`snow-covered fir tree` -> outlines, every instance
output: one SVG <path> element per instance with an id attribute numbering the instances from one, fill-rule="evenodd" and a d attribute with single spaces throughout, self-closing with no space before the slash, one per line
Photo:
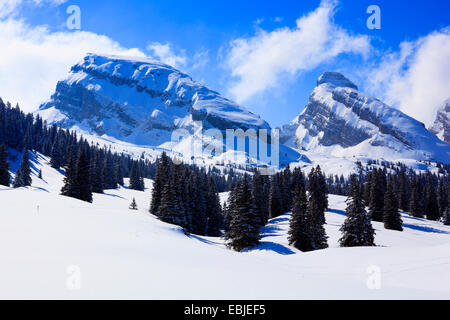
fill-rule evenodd
<path id="1" fill-rule="evenodd" d="M 325 191 L 321 185 L 319 176 L 321 173 L 319 166 L 319 171 L 313 168 L 308 176 L 308 205 L 307 209 L 308 215 L 311 220 L 312 232 L 314 240 L 314 245 L 315 249 L 324 249 L 328 247 L 327 240 L 328 238 L 325 231 L 324 224 L 326 223 L 325 216 L 325 212 L 326 208 L 325 205 L 328 206 L 328 200 L 326 199 L 327 195 L 324 191 Z"/>
<path id="2" fill-rule="evenodd" d="M 138 208 L 135 198 L 133 198 L 131 203 L 129 207 L 129 209 L 134 210 L 138 210 Z"/>
<path id="3" fill-rule="evenodd" d="M 270 182 L 269 203 L 269 217 L 271 218 L 275 218 L 279 216 L 283 213 L 282 210 L 282 201 L 280 189 L 279 177 L 277 174 L 272 176 Z"/>
<path id="4" fill-rule="evenodd" d="M 391 177 L 387 185 L 384 201 L 384 207 L 383 220 L 385 228 L 389 230 L 403 231 L 401 214 L 400 214 L 398 206 L 398 200 L 395 193 L 394 188 L 394 183 Z"/>
<path id="5" fill-rule="evenodd" d="M 10 185 L 10 180 L 9 165 L 10 165 L 8 161 L 8 150 L 5 144 L 1 144 L 0 147 L 0 185 L 9 187 Z"/>
<path id="6" fill-rule="evenodd" d="M 431 173 L 427 172 L 426 178 L 425 197 L 425 206 L 426 218 L 429 220 L 435 221 L 439 220 L 440 215 L 439 210 L 439 206 L 437 200 L 437 195 L 435 186 L 435 182 Z"/>
<path id="7" fill-rule="evenodd" d="M 450 225 L 450 188 L 447 184 L 447 205 L 445 211 L 444 209 L 443 218 L 443 223 L 448 226 Z"/>
<path id="8" fill-rule="evenodd" d="M 410 203 L 410 207 L 409 211 L 411 216 L 419 218 L 423 218 L 424 216 L 423 200 L 423 196 L 421 184 L 419 177 L 413 177 L 411 181 L 411 190 Z"/>
<path id="9" fill-rule="evenodd" d="M 384 198 L 386 189 L 386 180 L 384 172 L 380 169 L 374 169 L 372 173 L 371 180 L 370 194 L 369 207 L 369 213 L 371 220 L 381 222 L 383 221 L 384 202 Z"/>
<path id="10" fill-rule="evenodd" d="M 16 172 L 16 175 L 13 184 L 14 188 L 17 188 L 31 186 L 32 183 L 31 172 L 30 164 L 29 159 L 28 149 L 26 146 L 22 157 L 22 161 L 19 168 Z"/>
<path id="11" fill-rule="evenodd" d="M 356 175 L 352 175 L 350 179 L 350 193 L 347 200 L 346 219 L 340 230 L 342 232 L 342 236 L 339 241 L 341 247 L 370 246 L 375 246 L 374 239 L 375 232 L 372 226 L 370 218 L 366 211 L 363 196 L 361 193 L 360 183 Z"/>
<path id="12" fill-rule="evenodd" d="M 295 187 L 293 201 L 292 216 L 290 221 L 290 225 L 288 233 L 288 238 L 289 244 L 302 251 L 305 252 L 311 251 L 315 249 L 314 237 L 312 233 L 313 232 L 312 219 L 308 214 L 307 206 L 308 208 L 305 186 L 300 183 Z"/>
<path id="13" fill-rule="evenodd" d="M 229 226 L 226 234 L 227 244 L 228 247 L 236 251 L 241 251 L 246 248 L 254 246 L 258 244 L 260 239 L 260 233 L 257 215 L 254 206 L 254 201 L 252 198 L 252 194 L 247 177 L 245 177 L 235 195 L 234 208 Z"/>

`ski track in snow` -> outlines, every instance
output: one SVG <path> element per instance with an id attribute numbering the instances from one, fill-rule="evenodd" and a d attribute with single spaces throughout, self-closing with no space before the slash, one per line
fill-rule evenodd
<path id="1" fill-rule="evenodd" d="M 403 216 L 405 231 L 401 232 L 384 230 L 382 223 L 375 223 L 377 248 L 339 248 L 340 227 L 345 219 L 345 197 L 331 195 L 326 227 L 330 249 L 303 253 L 288 245 L 287 234 L 290 216 L 286 214 L 270 221 L 262 230 L 261 244 L 240 254 L 225 248 L 223 239 L 194 236 L 186 237 L 179 227 L 162 223 L 148 213 L 151 196 L 151 180 L 146 180 L 146 192 L 140 192 L 127 189 L 107 190 L 104 195 L 95 194 L 93 205 L 59 195 L 63 178 L 62 173 L 51 168 L 46 157 L 40 156 L 33 164 L 33 187 L 25 189 L 0 188 L 0 298 L 51 299 L 366 299 L 450 299 L 450 228 L 439 223 Z M 367 272 L 370 266 L 376 266 L 380 272 L 380 289 L 370 290 L 366 284 L 372 275 Z M 80 271 L 79 289 L 71 287 L 73 265 Z M 127 208 L 134 197 L 140 210 L 132 211 Z M 44 181 L 37 179 L 38 168 L 42 169 Z M 222 204 L 228 197 L 225 193 L 220 195 Z"/>

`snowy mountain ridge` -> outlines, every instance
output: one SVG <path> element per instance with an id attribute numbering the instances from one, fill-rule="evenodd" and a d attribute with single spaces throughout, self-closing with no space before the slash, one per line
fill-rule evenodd
<path id="1" fill-rule="evenodd" d="M 448 163 L 450 159 L 450 146 L 436 138 L 436 136 L 427 130 L 423 124 L 398 110 L 388 106 L 379 100 L 359 91 L 357 86 L 338 72 L 326 72 L 318 79 L 317 84 L 304 111 L 289 124 L 283 127 L 281 141 L 292 147 L 311 152 L 326 153 L 339 157 L 380 158 L 391 160 L 402 158 L 421 160 L 433 160 Z"/>

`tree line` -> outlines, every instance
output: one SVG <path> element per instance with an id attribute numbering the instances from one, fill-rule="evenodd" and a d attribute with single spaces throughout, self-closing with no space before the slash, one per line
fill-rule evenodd
<path id="1" fill-rule="evenodd" d="M 26 114 L 20 110 L 19 106 L 12 107 L 10 103 L 5 103 L 0 99 L 0 185 L 11 186 L 10 167 L 8 149 L 13 149 L 23 153 L 21 163 L 13 181 L 13 188 L 31 186 L 30 151 L 38 152 L 50 158 L 50 165 L 57 170 L 64 169 L 65 173 L 65 184 L 61 191 L 62 194 L 82 200 L 92 202 L 92 193 L 102 193 L 107 189 L 115 189 L 122 185 L 124 177 L 129 177 L 132 182 L 130 188 L 138 190 L 144 190 L 143 178 L 153 178 L 155 171 L 154 165 L 147 160 L 141 159 L 136 160 L 125 154 L 114 153 L 105 147 L 101 149 L 98 145 L 90 144 L 82 137 L 78 138 L 75 132 L 60 128 L 55 125 L 49 127 L 39 115 Z M 40 171 L 39 176 L 43 175 Z"/>

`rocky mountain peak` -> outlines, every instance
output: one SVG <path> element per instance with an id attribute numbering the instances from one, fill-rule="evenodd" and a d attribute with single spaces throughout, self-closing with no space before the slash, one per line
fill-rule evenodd
<path id="1" fill-rule="evenodd" d="M 322 84 L 328 84 L 335 87 L 346 87 L 358 90 L 358 87 L 352 82 L 343 75 L 341 73 L 335 72 L 325 72 L 318 78 L 317 82 L 317 86 L 319 86 Z"/>
<path id="2" fill-rule="evenodd" d="M 436 119 L 433 125 L 430 129 L 430 131 L 437 135 L 440 139 L 448 143 L 450 143 L 450 99 L 448 99 L 439 110 L 437 114 Z"/>

